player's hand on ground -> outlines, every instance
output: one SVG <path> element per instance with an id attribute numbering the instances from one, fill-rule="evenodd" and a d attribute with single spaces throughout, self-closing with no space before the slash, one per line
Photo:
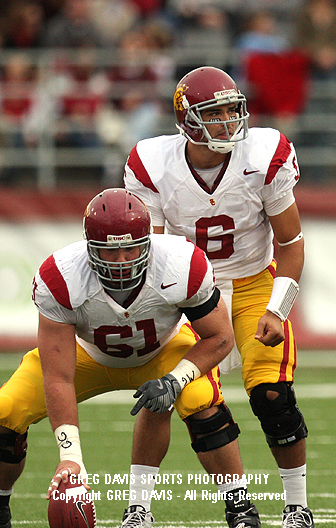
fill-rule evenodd
<path id="1" fill-rule="evenodd" d="M 76 476 L 81 475 L 81 482 L 88 491 L 90 488 L 86 482 L 84 475 L 86 475 L 86 471 L 84 467 L 82 468 L 75 462 L 68 460 L 69 461 L 64 460 L 58 464 L 54 475 L 50 483 L 47 494 L 46 498 L 49 500 L 51 498 L 52 494 L 59 486 L 62 480 L 64 483 L 68 482 L 71 474 Z"/>
<path id="2" fill-rule="evenodd" d="M 173 375 L 168 374 L 160 379 L 145 382 L 136 392 L 133 396 L 135 398 L 139 398 L 138 402 L 134 406 L 131 411 L 131 415 L 136 415 L 143 406 L 153 412 L 156 412 L 160 414 L 168 411 L 175 402 L 182 389 L 179 383 Z"/>
<path id="3" fill-rule="evenodd" d="M 280 318 L 271 312 L 267 310 L 265 314 L 259 319 L 258 327 L 254 338 L 258 340 L 266 346 L 271 346 L 273 347 L 284 341 L 285 337 L 284 331 L 281 322 Z"/>

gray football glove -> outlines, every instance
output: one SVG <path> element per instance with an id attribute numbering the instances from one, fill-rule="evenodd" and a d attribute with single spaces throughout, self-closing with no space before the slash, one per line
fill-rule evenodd
<path id="1" fill-rule="evenodd" d="M 133 396 L 135 398 L 140 398 L 131 411 L 131 415 L 136 415 L 143 406 L 153 412 L 163 413 L 170 409 L 171 405 L 175 402 L 182 389 L 178 381 L 173 375 L 168 374 L 159 379 L 153 380 L 145 382 L 136 392 Z"/>

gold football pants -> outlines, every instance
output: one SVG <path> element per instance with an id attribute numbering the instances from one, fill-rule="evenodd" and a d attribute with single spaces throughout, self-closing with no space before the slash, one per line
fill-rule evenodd
<path id="1" fill-rule="evenodd" d="M 172 370 L 195 343 L 198 338 L 189 325 L 185 323 L 177 335 L 162 349 L 158 355 L 149 362 L 141 366 L 129 368 L 109 368 L 99 364 L 88 355 L 83 348 L 77 344 L 77 360 L 75 378 L 77 401 L 81 402 L 95 396 L 106 392 L 125 389 L 136 389 L 149 380 L 160 378 Z M 38 422 L 47 416 L 43 385 L 43 378 L 38 349 L 34 349 L 25 355 L 20 365 L 9 380 L 0 390 L 0 425 L 7 427 L 21 434 L 25 432 L 30 424 Z M 216 367 L 207 374 L 193 381 L 185 387 L 177 399 L 174 405 L 181 419 L 209 407 L 220 404 L 223 400 L 220 388 L 219 369 Z"/>
<path id="2" fill-rule="evenodd" d="M 296 364 L 296 346 L 290 321 L 286 320 L 283 324 L 285 336 L 285 341 L 274 347 L 266 346 L 254 338 L 260 317 L 264 314 L 271 294 L 276 265 L 274 260 L 268 268 L 256 275 L 246 278 L 233 280 L 232 318 L 236 342 L 242 361 L 242 376 L 245 388 L 249 395 L 254 387 L 262 383 L 275 383 L 283 381 L 292 381 Z"/>

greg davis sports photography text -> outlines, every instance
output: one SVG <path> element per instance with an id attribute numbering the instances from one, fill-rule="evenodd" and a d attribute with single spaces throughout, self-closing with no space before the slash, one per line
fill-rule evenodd
<path id="1" fill-rule="evenodd" d="M 239 480 L 239 475 L 220 475 L 201 473 L 160 473 L 155 476 L 155 489 L 150 492 L 145 489 L 141 490 L 142 499 L 149 499 L 159 501 L 171 501 L 175 500 L 188 501 L 209 501 L 213 503 L 224 500 L 232 499 L 233 495 L 229 490 L 221 494 L 216 488 L 216 484 L 231 484 L 233 491 L 235 482 Z M 128 501 L 136 491 L 130 492 L 129 487 L 134 481 L 134 474 L 108 473 L 89 473 L 86 477 L 86 482 L 91 487 L 90 491 L 85 493 L 81 500 L 89 500 L 98 501 L 102 500 L 115 501 Z M 269 473 L 247 473 L 242 476 L 249 490 L 240 489 L 241 500 L 246 498 L 252 500 L 285 500 L 285 494 L 269 489 Z M 54 495 L 55 500 L 76 500 L 75 496 L 67 497 L 55 490 Z M 144 474 L 141 477 L 141 482 L 145 487 L 154 478 L 150 475 Z M 83 480 L 81 474 L 77 477 L 70 475 L 70 482 L 81 484 Z"/>

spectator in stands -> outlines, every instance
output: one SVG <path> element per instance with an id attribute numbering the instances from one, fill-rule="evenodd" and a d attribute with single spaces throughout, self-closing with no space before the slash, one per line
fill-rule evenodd
<path id="1" fill-rule="evenodd" d="M 239 53 L 239 65 L 235 77 L 244 82 L 246 74 L 244 66 L 248 59 L 251 53 L 259 52 L 266 53 L 281 53 L 290 48 L 290 42 L 281 34 L 277 24 L 277 20 L 274 14 L 268 10 L 261 10 L 252 13 L 247 19 L 245 28 L 237 39 L 235 45 Z"/>
<path id="2" fill-rule="evenodd" d="M 39 3 L 42 5 L 44 13 L 45 20 L 47 21 L 56 15 L 62 10 L 64 3 L 65 0 L 39 0 Z"/>
<path id="3" fill-rule="evenodd" d="M 36 0 L 22 1 L 24 0 L 19 0 L 10 4 L 7 16 L 7 21 L 5 35 L 3 45 L 4 48 L 35 48 L 41 46 L 41 38 L 44 27 L 44 13 L 41 4 Z"/>
<path id="4" fill-rule="evenodd" d="M 296 43 L 310 58 L 312 62 L 312 69 L 313 77 L 319 79 L 336 79 L 336 7 L 335 0 L 307 0 L 296 18 L 297 22 L 296 27 Z"/>
<path id="5" fill-rule="evenodd" d="M 64 6 L 60 13 L 56 15 L 47 23 L 43 37 L 42 43 L 44 47 L 51 48 L 98 48 L 103 45 L 103 41 L 100 35 L 90 17 L 90 0 L 65 0 Z"/>
<path id="6" fill-rule="evenodd" d="M 138 7 L 134 4 L 132 0 L 91 0 L 89 4 L 90 12 L 90 17 L 95 27 L 106 46 L 116 48 L 122 35 L 136 25 L 140 18 L 140 12 Z"/>
<path id="7" fill-rule="evenodd" d="M 138 8 L 142 17 L 144 18 L 148 18 L 158 14 L 164 11 L 165 4 L 165 0 L 131 0 L 133 4 L 135 4 Z"/>
<path id="8" fill-rule="evenodd" d="M 28 55 L 23 52 L 14 52 L 9 58 L 7 63 L 3 68 L 0 83 L 1 128 L 3 132 L 4 141 L 7 146 L 14 146 L 19 147 L 23 146 L 25 142 L 22 132 L 22 126 L 30 112 L 32 107 L 36 90 L 36 69 L 33 67 Z"/>
<path id="9" fill-rule="evenodd" d="M 236 45 L 241 49 L 251 51 L 280 52 L 288 48 L 289 47 L 289 43 L 286 38 L 282 35 L 280 33 L 275 15 L 269 10 L 261 10 L 253 13 L 249 19 L 247 31 L 242 34 Z"/>
<path id="10" fill-rule="evenodd" d="M 213 0 L 209 1 L 203 0 L 185 0 L 181 2 L 171 1 L 169 4 L 176 14 L 178 27 L 178 35 L 177 48 L 183 50 L 183 55 L 184 63 L 178 69 L 176 73 L 177 77 L 179 78 L 192 69 L 202 65 L 207 64 L 221 68 L 225 65 L 226 57 L 226 51 L 229 47 L 230 43 L 230 27 L 226 13 L 220 3 Z"/>
<path id="11" fill-rule="evenodd" d="M 37 89 L 36 74 L 36 70 L 32 65 L 28 56 L 25 52 L 15 51 L 8 58 L 8 62 L 2 67 L 0 82 L 0 147 L 9 148 L 18 148 L 30 145 L 30 136 L 25 134 L 24 127 L 27 120 L 29 119 L 36 96 Z M 16 172 L 10 165 L 7 160 L 1 172 L 0 177 L 1 183 L 10 184 L 15 183 L 16 177 Z M 6 161 L 5 155 L 2 151 L 2 161 Z"/>
<path id="12" fill-rule="evenodd" d="M 135 86 L 143 91 L 145 95 L 147 86 L 141 86 L 141 83 L 154 83 L 157 79 L 149 64 L 149 45 L 146 34 L 142 27 L 139 26 L 124 33 L 121 38 L 119 44 L 116 64 L 110 68 L 110 77 L 112 82 L 116 84 L 114 92 L 116 94 L 113 101 L 119 109 L 122 105 L 122 101 L 126 94 Z"/>
<path id="13" fill-rule="evenodd" d="M 311 73 L 312 79 L 320 82 L 323 93 L 327 94 L 327 88 L 323 88 L 323 83 L 330 81 L 336 81 L 336 4 L 335 0 L 305 0 L 303 7 L 296 17 L 296 44 L 307 56 L 311 62 Z M 300 135 L 301 143 L 307 147 L 324 149 L 323 157 L 334 159 L 336 140 L 334 122 L 329 121 L 329 117 L 335 114 L 335 102 L 333 97 L 320 97 L 315 92 L 315 97 L 311 97 L 308 102 L 307 111 L 313 117 L 315 122 L 323 123 L 320 132 L 316 133 L 315 127 Z M 312 165 L 305 172 L 305 177 L 307 181 L 319 182 L 323 179 L 335 182 L 335 163 L 331 164 L 322 171 L 320 167 Z M 335 87 L 330 88 L 335 94 Z M 335 117 L 331 118 L 335 121 Z"/>
<path id="14" fill-rule="evenodd" d="M 158 17 L 146 21 L 143 25 L 143 29 L 147 42 L 149 60 L 149 64 L 156 77 L 159 81 L 175 81 L 176 60 L 171 50 L 174 45 L 176 36 L 173 25 L 163 18 Z"/>
<path id="15" fill-rule="evenodd" d="M 58 91 L 53 94 L 57 100 L 57 113 L 55 122 L 56 132 L 56 145 L 70 147 L 97 147 L 102 144 L 96 129 L 97 121 L 100 112 L 107 100 L 108 80 L 103 71 L 95 66 L 96 58 L 95 50 L 83 50 L 76 57 L 75 63 L 67 62 L 52 83 L 58 85 Z"/>
<path id="16" fill-rule="evenodd" d="M 5 40 L 5 29 L 7 26 L 7 21 L 6 17 L 4 13 L 1 13 L 0 16 L 0 49 L 2 48 Z"/>
<path id="17" fill-rule="evenodd" d="M 120 112 L 124 121 L 124 129 L 119 141 L 127 153 L 139 139 L 143 139 L 155 134 L 156 127 L 161 114 L 161 103 L 156 93 L 156 84 L 158 77 L 151 65 L 150 44 L 148 37 L 142 26 L 127 31 L 121 38 L 118 53 L 118 65 L 113 66 L 110 70 L 111 90 L 112 95 L 111 100 L 112 106 Z"/>
<path id="18" fill-rule="evenodd" d="M 295 126 L 298 115 L 303 111 L 307 98 L 307 84 L 309 76 L 308 62 L 305 56 L 293 47 L 290 41 L 282 34 L 275 15 L 268 9 L 254 12 L 247 22 L 246 29 L 237 40 L 236 45 L 239 52 L 239 62 L 234 76 L 239 79 L 240 84 L 248 95 L 251 118 L 250 122 L 255 126 L 270 126 L 278 129 L 293 141 L 295 132 Z"/>

